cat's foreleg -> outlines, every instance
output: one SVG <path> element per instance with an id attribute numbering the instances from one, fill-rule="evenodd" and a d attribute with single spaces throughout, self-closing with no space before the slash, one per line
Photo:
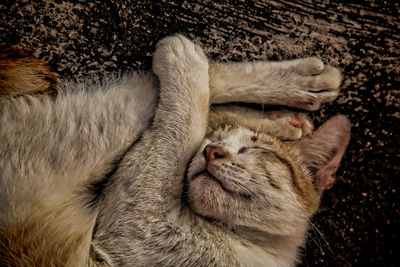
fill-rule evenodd
<path id="1" fill-rule="evenodd" d="M 163 39 L 158 43 L 153 60 L 153 71 L 158 76 L 160 83 L 160 96 L 152 126 L 147 129 L 140 140 L 127 152 L 110 182 L 104 194 L 94 238 L 93 245 L 108 255 L 111 262 L 121 266 L 134 264 L 142 266 L 167 265 L 169 261 L 178 258 L 184 261 L 185 249 L 170 250 L 181 236 L 173 233 L 180 230 L 170 228 L 176 226 L 175 219 L 181 207 L 181 198 L 184 173 L 189 160 L 202 141 L 206 129 L 209 104 L 209 94 L 208 61 L 201 49 L 184 37 L 178 35 Z M 174 257 L 166 256 L 173 253 Z"/>
<path id="2" fill-rule="evenodd" d="M 151 205 L 159 210 L 160 206 L 169 205 L 167 198 L 176 199 L 180 192 L 179 188 L 183 185 L 181 179 L 175 179 L 171 177 L 183 177 L 187 164 L 193 154 L 197 149 L 205 134 L 209 107 L 209 95 L 208 62 L 201 48 L 195 45 L 183 36 L 178 35 L 162 39 L 158 44 L 153 59 L 153 71 L 158 76 L 160 83 L 160 98 L 152 126 L 144 134 L 142 139 L 124 161 L 131 163 L 141 161 L 141 164 L 132 164 L 135 169 L 137 183 L 144 187 L 148 185 L 149 189 L 139 189 L 142 193 L 158 203 Z"/>
<path id="3" fill-rule="evenodd" d="M 151 169 L 146 170 L 141 164 L 140 168 L 144 175 L 149 177 L 156 182 L 151 184 L 147 194 L 152 198 L 163 199 L 157 208 L 166 205 L 170 207 L 171 201 L 180 200 L 182 178 L 188 162 L 204 137 L 207 124 L 209 105 L 209 90 L 208 61 L 201 48 L 181 35 L 176 35 L 162 39 L 158 44 L 153 59 L 153 72 L 158 76 L 160 83 L 160 101 L 156 111 L 153 126 L 143 135 L 143 141 L 139 146 L 145 149 L 151 162 L 146 163 Z M 155 185 L 162 180 L 162 187 L 156 189 Z M 142 157 L 140 150 L 134 154 Z M 147 151 L 150 147 L 154 151 Z"/>
<path id="4" fill-rule="evenodd" d="M 239 125 L 246 127 L 256 132 L 263 132 L 282 140 L 295 140 L 307 136 L 314 130 L 314 126 L 312 120 L 304 113 L 286 110 L 262 111 L 241 106 L 235 105 L 212 106 L 209 115 L 208 134 L 212 135 L 212 133 L 221 127 L 221 125 L 228 123 Z"/>
<path id="5" fill-rule="evenodd" d="M 289 106 L 309 110 L 315 110 L 319 108 L 322 103 L 333 101 L 339 95 L 339 86 L 341 82 L 341 76 L 339 71 L 335 68 L 325 64 L 317 57 L 308 58 L 276 62 L 260 61 L 254 62 L 232 63 L 214 64 L 210 65 L 209 73 L 210 77 L 210 102 L 214 103 L 241 102 Z"/>

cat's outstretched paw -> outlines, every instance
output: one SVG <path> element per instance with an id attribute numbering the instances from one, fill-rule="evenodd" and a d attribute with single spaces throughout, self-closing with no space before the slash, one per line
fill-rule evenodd
<path id="1" fill-rule="evenodd" d="M 291 61 L 292 65 L 289 69 L 296 74 L 297 77 L 296 81 L 301 88 L 299 88 L 302 92 L 301 96 L 295 105 L 296 107 L 311 111 L 319 109 L 322 103 L 330 102 L 337 98 L 340 91 L 339 85 L 340 86 L 342 79 L 341 75 L 338 69 L 329 65 L 325 65 L 321 60 L 315 57 L 300 59 Z"/>
<path id="2" fill-rule="evenodd" d="M 179 83 L 179 79 L 186 79 L 186 76 L 193 76 L 194 73 L 198 78 L 206 74 L 208 80 L 208 61 L 202 49 L 184 36 L 177 34 L 175 35 L 166 37 L 162 39 L 157 43 L 155 52 L 153 56 L 153 72 L 159 77 L 160 81 L 170 79 L 174 79 L 173 83 Z"/>
<path id="3" fill-rule="evenodd" d="M 314 130 L 314 125 L 312 121 L 306 114 L 298 112 L 294 112 L 286 110 L 277 110 L 275 111 L 270 111 L 266 113 L 267 118 L 271 121 L 270 126 L 271 135 L 283 140 L 296 140 L 308 135 Z"/>

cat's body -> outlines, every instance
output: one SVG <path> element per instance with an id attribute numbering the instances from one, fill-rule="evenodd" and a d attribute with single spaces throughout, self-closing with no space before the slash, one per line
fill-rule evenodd
<path id="1" fill-rule="evenodd" d="M 154 55 L 153 70 L 160 82 L 159 93 L 157 79 L 153 74 L 136 74 L 112 81 L 100 88 L 96 86 L 65 85 L 54 99 L 45 95 L 28 97 L 0 99 L 0 185 L 0 262 L 2 266 L 13 265 L 78 266 L 93 265 L 141 266 L 289 266 L 296 262 L 298 248 L 303 242 L 309 218 L 317 208 L 321 191 L 329 187 L 349 139 L 349 122 L 342 116 L 334 117 L 309 136 L 298 141 L 285 142 L 280 139 L 295 140 L 312 131 L 298 124 L 307 124 L 307 118 L 299 114 L 292 122 L 283 116 L 271 119 L 263 113 L 236 107 L 216 107 L 209 112 L 209 103 L 243 102 L 286 105 L 314 111 L 321 103 L 331 101 L 337 96 L 340 76 L 337 70 L 314 58 L 282 62 L 264 62 L 209 65 L 200 48 L 179 35 L 161 40 Z M 208 116 L 209 128 L 206 134 Z"/>

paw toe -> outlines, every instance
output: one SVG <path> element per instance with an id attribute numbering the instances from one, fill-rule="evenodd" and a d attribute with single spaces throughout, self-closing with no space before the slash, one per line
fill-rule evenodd
<path id="1" fill-rule="evenodd" d="M 292 137 L 293 140 L 303 137 L 310 134 L 314 129 L 314 125 L 312 121 L 306 114 L 302 113 L 292 112 L 288 111 L 287 116 L 287 121 L 291 127 L 297 130 L 297 135 Z"/>
<path id="2" fill-rule="evenodd" d="M 328 65 L 328 66 L 325 67 L 325 70 L 323 75 L 325 80 L 330 88 L 339 88 L 340 85 L 342 80 L 342 77 L 339 70 L 338 69 Z"/>
<path id="3" fill-rule="evenodd" d="M 288 119 L 289 122 L 293 127 L 298 128 L 300 129 L 302 126 L 302 124 L 300 120 L 293 114 L 289 116 Z"/>
<path id="4" fill-rule="evenodd" d="M 298 116 L 298 117 L 301 122 L 302 132 L 302 136 L 305 136 L 310 134 L 315 128 L 313 123 L 311 119 L 307 115 L 303 113 L 299 113 Z"/>
<path id="5" fill-rule="evenodd" d="M 284 112 L 281 110 L 277 110 L 273 111 L 269 111 L 267 115 L 268 118 L 272 120 L 275 120 L 279 118 L 283 115 Z"/>
<path id="6" fill-rule="evenodd" d="M 324 70 L 324 64 L 322 60 L 316 57 L 309 57 L 311 58 L 306 58 L 297 60 L 296 68 L 298 73 L 304 76 L 311 76 L 321 74 Z"/>
<path id="7" fill-rule="evenodd" d="M 315 127 L 311 119 L 307 117 L 305 120 L 305 124 L 304 124 L 306 128 L 312 131 L 313 131 Z"/>
<path id="8" fill-rule="evenodd" d="M 334 91 L 339 90 L 339 87 L 341 83 L 342 79 L 341 75 L 338 69 L 328 65 L 329 66 L 325 66 L 323 73 L 313 78 L 311 86 L 315 92 L 316 89 L 317 90 L 327 90 Z"/>
<path id="9" fill-rule="evenodd" d="M 324 64 L 322 60 L 318 58 L 314 57 L 310 58 L 309 58 L 307 63 L 306 66 L 305 66 L 308 73 L 308 74 L 313 75 L 317 75 L 323 72 L 324 68 Z"/>
<path id="10" fill-rule="evenodd" d="M 302 113 L 292 113 L 288 116 L 288 120 L 289 124 L 295 128 L 299 129 L 301 130 L 301 134 L 300 137 L 306 136 L 307 135 L 311 133 L 314 129 L 314 125 L 312 121 L 306 114 Z"/>

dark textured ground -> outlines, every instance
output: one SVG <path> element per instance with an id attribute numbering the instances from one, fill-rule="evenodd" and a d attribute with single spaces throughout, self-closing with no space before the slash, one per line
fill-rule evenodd
<path id="1" fill-rule="evenodd" d="M 157 41 L 164 36 L 178 32 L 184 33 L 201 44 L 209 57 L 215 60 L 287 59 L 314 55 L 340 68 L 344 74 L 343 91 L 336 102 L 315 113 L 314 117 L 319 122 L 339 112 L 347 115 L 353 123 L 352 139 L 334 187 L 324 195 L 320 211 L 312 221 L 324 237 L 314 230 L 310 232 L 306 248 L 303 252 L 303 266 L 367 266 L 400 266 L 400 227 L 399 223 L 400 163 L 399 158 L 400 94 L 400 21 L 399 16 L 400 6 L 397 1 L 283 1 L 192 1 L 188 4 L 177 1 L 111 1 L 48 1 L 31 3 L 27 1 L 3 1 L 0 5 L 0 43 L 8 43 L 31 51 L 36 55 L 50 62 L 52 68 L 62 76 L 68 76 L 78 80 L 88 76 L 97 79 L 108 73 L 150 68 L 152 52 Z"/>

